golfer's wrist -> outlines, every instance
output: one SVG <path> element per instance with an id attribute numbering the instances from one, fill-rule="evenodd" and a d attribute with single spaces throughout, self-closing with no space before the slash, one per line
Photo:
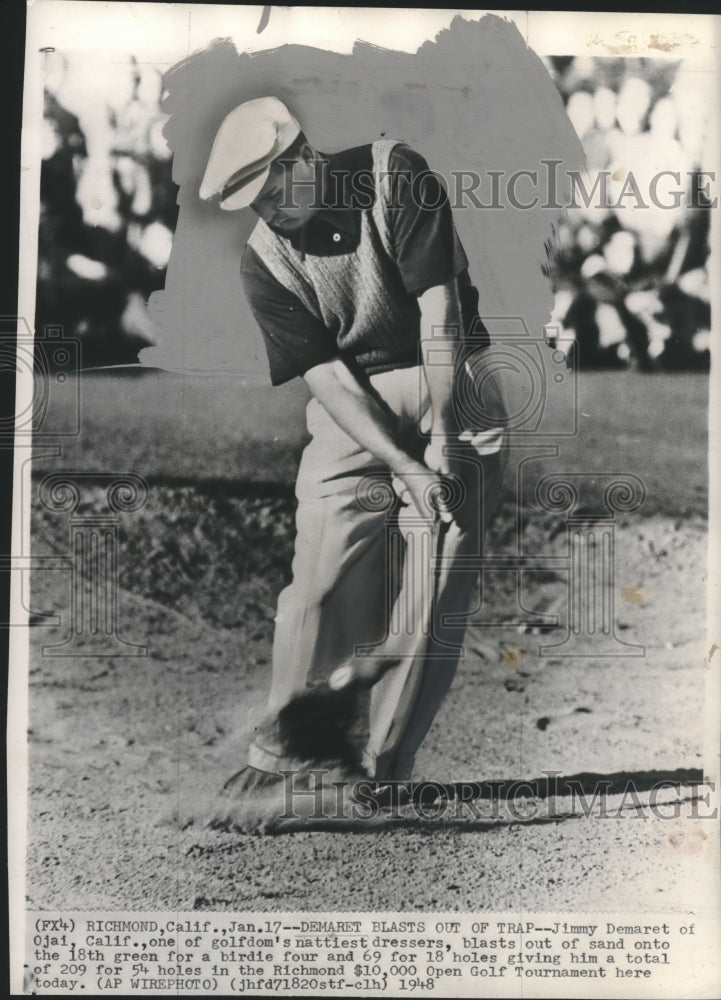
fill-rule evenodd
<path id="1" fill-rule="evenodd" d="M 427 472 L 426 467 L 421 463 L 407 455 L 402 455 L 397 462 L 391 465 L 391 470 L 394 475 L 402 479 L 411 476 L 416 475 L 420 472 Z"/>

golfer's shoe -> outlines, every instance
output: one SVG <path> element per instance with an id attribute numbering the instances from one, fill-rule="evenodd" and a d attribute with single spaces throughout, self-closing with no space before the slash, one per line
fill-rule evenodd
<path id="1" fill-rule="evenodd" d="M 248 748 L 247 757 L 248 764 L 257 770 L 276 773 L 286 770 L 293 770 L 298 768 L 300 762 L 298 757 L 292 754 L 285 740 L 280 737 L 278 719 L 272 719 L 257 727 L 255 735 Z"/>
<path id="2" fill-rule="evenodd" d="M 336 770 L 303 765 L 296 761 L 293 768 L 280 773 L 266 770 L 247 764 L 227 780 L 222 788 L 223 794 L 234 799 L 250 798 L 258 794 L 287 788 L 292 795 L 296 792 L 313 794 L 315 788 L 320 792 L 326 788 L 335 787 L 334 782 L 343 785 L 350 785 L 359 781 L 357 774 L 349 777 Z"/>
<path id="3" fill-rule="evenodd" d="M 252 765 L 248 764 L 230 777 L 224 784 L 222 790 L 225 795 L 235 799 L 251 797 L 279 786 L 284 779 L 280 773 L 262 770 Z"/>

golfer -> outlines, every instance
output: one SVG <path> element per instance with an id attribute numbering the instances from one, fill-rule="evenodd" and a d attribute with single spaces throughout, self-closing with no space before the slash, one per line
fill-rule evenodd
<path id="1" fill-rule="evenodd" d="M 306 687 L 310 672 L 324 674 L 348 660 L 379 656 L 399 661 L 372 690 L 368 738 L 363 760 L 367 776 L 380 782 L 410 780 L 417 752 L 450 685 L 462 648 L 464 625 L 478 586 L 483 534 L 498 500 L 506 452 L 502 398 L 492 383 L 483 392 L 496 419 L 471 428 L 459 420 L 457 373 L 462 372 L 464 351 L 482 351 L 489 341 L 478 315 L 478 299 L 443 187 L 422 156 L 400 140 L 384 139 L 329 155 L 316 150 L 284 103 L 272 96 L 244 102 L 228 114 L 217 133 L 200 189 L 201 199 L 218 199 L 222 210 L 252 209 L 259 218 L 242 257 L 241 281 L 265 342 L 273 385 L 302 376 L 312 395 L 306 411 L 310 442 L 304 450 L 297 478 L 297 532 L 291 582 L 278 599 L 267 719 L 257 730 L 244 767 L 230 784 L 241 794 L 279 778 L 278 770 L 296 765 L 280 739 L 277 712 Z"/>

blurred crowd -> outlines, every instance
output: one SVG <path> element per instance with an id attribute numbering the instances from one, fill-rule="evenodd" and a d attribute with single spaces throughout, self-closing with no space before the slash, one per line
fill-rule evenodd
<path id="1" fill-rule="evenodd" d="M 600 172 L 608 176 L 608 203 L 597 197 L 570 209 L 557 227 L 556 248 L 550 268 L 556 302 L 548 332 L 569 354 L 569 363 L 585 369 L 604 367 L 674 370 L 705 370 L 709 365 L 710 315 L 707 262 L 710 213 L 702 196 L 673 198 L 679 184 L 662 170 L 677 173 L 687 194 L 707 160 L 708 122 L 700 76 L 669 60 L 557 58 L 546 61 L 587 155 L 589 192 Z M 123 66 L 47 52 L 46 57 L 36 329 L 61 323 L 67 335 L 81 339 L 83 367 L 136 362 L 138 349 L 154 341 L 154 331 L 144 308 L 150 293 L 163 287 L 177 215 L 176 189 L 171 180 L 170 152 L 163 135 L 162 71 L 130 58 Z M 667 208 L 639 208 L 633 194 L 620 199 L 630 171 L 643 200 L 656 177 L 656 196 Z"/>
<path id="2" fill-rule="evenodd" d="M 597 192 L 587 207 L 582 194 L 559 225 L 553 267 L 555 306 L 549 331 L 562 330 L 563 343 L 573 345 L 579 368 L 634 367 L 643 370 L 706 370 L 709 364 L 710 318 L 708 260 L 709 202 L 705 195 L 711 180 L 699 174 L 708 158 L 708 102 L 702 74 L 684 71 L 683 65 L 665 60 L 556 58 L 548 62 L 572 123 L 583 143 L 589 169 L 584 190 Z M 602 197 L 603 183 L 607 185 L 607 197 Z"/>
<path id="3" fill-rule="evenodd" d="M 51 52 L 46 57 L 40 208 L 36 330 L 61 323 L 66 336 L 80 339 L 83 368 L 137 362 L 138 350 L 154 340 L 154 331 L 144 308 L 150 293 L 163 287 L 177 215 L 176 190 L 171 181 L 171 156 L 161 129 L 166 117 L 160 110 L 162 72 L 130 58 L 125 66 L 89 57 L 73 58 Z"/>

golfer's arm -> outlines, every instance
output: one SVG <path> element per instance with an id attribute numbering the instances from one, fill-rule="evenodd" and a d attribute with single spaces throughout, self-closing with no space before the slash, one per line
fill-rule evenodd
<path id="1" fill-rule="evenodd" d="M 397 443 L 394 417 L 377 399 L 366 390 L 341 358 L 336 358 L 316 366 L 305 373 L 304 378 L 311 391 L 338 425 L 361 446 L 369 451 L 395 474 L 401 476 L 425 468 L 413 458 Z"/>
<path id="2" fill-rule="evenodd" d="M 429 288 L 419 296 L 418 301 L 421 313 L 421 344 L 424 369 L 432 406 L 432 430 L 434 434 L 452 435 L 458 432 L 453 406 L 453 384 L 455 360 L 461 339 L 461 311 L 456 278 L 447 283 Z"/>

